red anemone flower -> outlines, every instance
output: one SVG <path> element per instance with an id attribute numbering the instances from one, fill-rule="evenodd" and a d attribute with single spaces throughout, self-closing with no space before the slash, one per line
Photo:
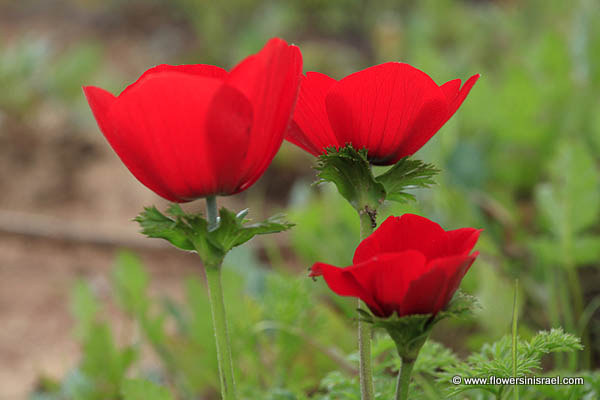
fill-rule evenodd
<path id="1" fill-rule="evenodd" d="M 311 269 L 311 276 L 323 276 L 330 289 L 339 295 L 361 298 L 376 316 L 387 318 L 395 312 L 399 316 L 415 314 L 435 314 L 444 308 L 451 299 L 463 278 L 478 254 L 471 251 L 478 239 L 480 230 L 469 228 L 446 231 L 437 224 L 425 218 L 411 214 L 406 214 L 401 217 L 390 217 L 372 234 L 361 242 L 355 252 L 352 266 L 341 268 L 322 263 L 315 263 Z"/>
<path id="2" fill-rule="evenodd" d="M 318 72 L 309 72 L 303 77 L 297 107 L 286 139 L 315 156 L 322 154 L 327 147 L 339 147 L 351 143 L 356 149 L 367 148 L 369 161 L 377 165 L 390 165 L 420 149 L 456 112 L 479 77 L 479 74 L 472 76 L 461 86 L 461 79 L 456 79 L 439 86 L 425 73 L 407 64 L 394 62 L 387 62 L 352 74 L 338 81 Z"/>
<path id="3" fill-rule="evenodd" d="M 282 143 L 296 100 L 301 77 L 302 59 L 298 48 L 274 37 L 259 52 L 246 58 L 230 71 L 211 65 L 160 65 L 147 71 L 117 97 L 99 87 L 87 86 L 83 89 L 100 129 L 121 160 L 138 180 L 159 195 L 171 201 L 184 202 L 207 196 L 235 194 L 248 188 L 263 174 Z"/>

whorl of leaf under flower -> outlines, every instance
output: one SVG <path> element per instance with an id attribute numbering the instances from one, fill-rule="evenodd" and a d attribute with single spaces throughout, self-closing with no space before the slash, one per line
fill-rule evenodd
<path id="1" fill-rule="evenodd" d="M 420 349 L 425 342 L 435 324 L 446 318 L 464 318 L 472 315 L 474 311 L 480 306 L 475 297 L 466 294 L 461 291 L 457 291 L 453 298 L 446 308 L 435 315 L 427 314 L 416 314 L 399 317 L 395 314 L 388 318 L 380 318 L 362 309 L 358 309 L 361 320 L 373 324 L 373 326 L 385 329 L 396 344 L 399 355 L 404 359 L 416 360 Z"/>
<path id="2" fill-rule="evenodd" d="M 331 182 L 335 184 L 340 194 L 359 212 L 375 211 L 384 200 L 403 202 L 414 200 L 414 196 L 406 190 L 417 188 L 427 188 L 434 184 L 433 177 L 440 171 L 432 165 L 406 156 L 381 175 L 374 176 L 371 166 L 367 158 L 367 149 L 355 149 L 350 143 L 340 148 L 330 147 L 326 149 L 326 153 L 319 156 L 316 168 L 318 172 L 318 183 L 325 182 Z"/>
<path id="3" fill-rule="evenodd" d="M 178 204 L 171 204 L 163 215 L 155 206 L 146 207 L 143 212 L 134 219 L 142 228 L 142 233 L 152 238 L 161 238 L 166 240 L 176 247 L 188 251 L 196 251 L 207 266 L 217 266 L 231 249 L 246 242 L 256 235 L 280 232 L 289 229 L 295 225 L 285 221 L 283 215 L 277 215 L 258 223 L 248 224 L 249 220 L 245 219 L 247 209 L 236 214 L 224 208 L 219 209 L 219 223 L 216 229 L 209 230 L 207 220 L 203 218 L 201 214 L 186 214 Z"/>

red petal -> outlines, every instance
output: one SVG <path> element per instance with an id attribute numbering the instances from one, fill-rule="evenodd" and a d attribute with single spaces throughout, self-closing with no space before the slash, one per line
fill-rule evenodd
<path id="1" fill-rule="evenodd" d="M 447 104 L 446 111 L 439 108 L 435 108 L 430 110 L 423 109 L 413 127 L 412 131 L 406 135 L 407 139 L 402 143 L 400 152 L 393 159 L 398 160 L 403 157 L 414 154 L 417 151 L 449 120 L 458 109 L 479 77 L 479 74 L 472 76 L 463 86 L 460 90 L 461 79 L 456 79 L 448 82 L 440 87 L 446 98 Z M 448 113 L 442 118 L 444 112 Z"/>
<path id="2" fill-rule="evenodd" d="M 479 78 L 481 74 L 476 74 L 469 78 L 464 84 L 460 90 L 458 90 L 456 82 L 458 82 L 459 87 L 461 81 L 459 79 L 447 82 L 446 84 L 442 85 L 442 89 L 448 97 L 449 105 L 449 112 L 446 121 L 451 118 L 458 109 L 462 104 L 466 98 L 472 88 Z M 453 96 L 452 93 L 456 93 Z"/>
<path id="3" fill-rule="evenodd" d="M 420 253 L 414 250 L 404 251 L 405 252 L 383 254 L 372 258 L 365 262 L 357 265 L 352 272 L 356 280 L 366 291 L 372 295 L 375 301 L 383 311 L 386 317 L 401 309 L 401 303 L 405 296 L 411 282 L 416 279 L 426 271 L 426 258 Z"/>
<path id="4" fill-rule="evenodd" d="M 371 293 L 367 292 L 357 281 L 353 275 L 353 271 L 360 267 L 354 266 L 343 268 L 336 267 L 328 264 L 320 263 L 315 263 L 312 267 L 310 276 L 323 276 L 327 284 L 332 291 L 341 296 L 347 296 L 359 298 L 366 303 L 369 307 L 376 315 L 383 316 L 383 312 L 373 298 Z"/>
<path id="5" fill-rule="evenodd" d="M 368 237 L 361 242 L 355 252 L 353 262 L 355 264 L 363 262 L 376 255 L 382 253 L 386 253 L 399 252 L 407 250 L 416 250 L 420 252 L 429 260 L 446 253 L 446 232 L 436 223 L 426 218 L 412 214 L 405 214 L 400 217 L 389 217 Z"/>
<path id="6" fill-rule="evenodd" d="M 137 85 L 121 95 L 110 108 L 109 117 L 114 128 L 104 134 L 125 164 L 142 183 L 169 200 L 182 202 L 209 195 L 219 194 L 224 186 L 233 186 L 231 181 L 222 182 L 216 174 L 208 146 L 220 143 L 213 140 L 217 136 L 243 138 L 246 133 L 243 122 L 226 127 L 220 120 L 230 111 L 234 120 L 247 120 L 250 114 L 241 105 L 243 95 L 232 88 L 223 91 L 223 81 L 197 75 L 167 72 L 151 74 Z M 211 115 L 224 102 L 214 97 L 217 93 L 229 97 L 232 103 L 229 110 L 223 109 L 220 114 Z M 236 171 L 240 169 L 241 159 L 232 159 L 229 167 Z M 207 126 L 215 131 L 206 132 Z"/>
<path id="7" fill-rule="evenodd" d="M 291 127 L 286 136 L 286 139 L 310 153 L 316 156 L 322 154 L 325 148 L 333 146 L 340 146 L 337 139 L 331 128 L 326 110 L 325 99 L 328 92 L 331 87 L 337 81 L 324 74 L 313 72 L 309 72 L 301 81 L 300 91 Z"/>
<path id="8" fill-rule="evenodd" d="M 446 104 L 431 102 L 422 107 L 419 111 L 410 128 L 406 132 L 404 138 L 398 146 L 398 151 L 390 158 L 394 163 L 404 157 L 412 155 L 427 143 L 439 130 L 447 120 L 448 107 Z"/>
<path id="9" fill-rule="evenodd" d="M 463 278 L 478 255 L 477 252 L 470 256 L 455 256 L 440 258 L 430 262 L 427 267 L 431 271 L 437 269 L 444 271 L 446 278 L 445 285 L 432 312 L 434 314 L 443 309 L 452 298 L 459 286 Z"/>
<path id="10" fill-rule="evenodd" d="M 450 256 L 453 255 L 466 255 L 470 253 L 477 241 L 482 230 L 471 228 L 463 228 L 449 231 L 446 232 L 448 242 L 446 255 Z"/>
<path id="11" fill-rule="evenodd" d="M 398 314 L 400 316 L 415 314 L 428 314 L 436 312 L 437 304 L 441 303 L 440 299 L 444 296 L 444 292 L 446 288 L 448 278 L 445 271 L 440 268 L 435 268 L 428 271 L 410 283 L 409 287 L 404 298 L 401 303 L 400 310 Z"/>
<path id="12" fill-rule="evenodd" d="M 218 177 L 217 188 L 219 194 L 226 195 L 236 192 L 240 185 L 241 161 L 245 159 L 248 148 L 253 118 L 252 106 L 246 97 L 237 90 L 228 85 L 222 85 L 213 98 L 207 115 L 206 126 L 206 145 L 209 150 L 208 155 L 212 161 L 212 167 Z"/>
<path id="13" fill-rule="evenodd" d="M 448 103 L 444 93 L 427 74 L 407 64 L 399 63 L 385 63 L 351 74 L 332 87 L 326 99 L 326 105 L 331 125 L 340 144 L 350 142 L 357 148 L 368 147 L 370 160 L 376 164 L 394 164 L 405 152 L 399 148 L 407 140 L 411 144 L 428 140 L 441 125 L 448 114 Z"/>
<path id="14" fill-rule="evenodd" d="M 83 89 L 84 93 L 98 125 L 102 132 L 109 130 L 110 122 L 107 118 L 108 111 L 116 99 L 116 97 L 104 89 L 92 86 L 84 86 Z"/>
<path id="15" fill-rule="evenodd" d="M 449 81 L 442 85 L 440 87 L 446 96 L 448 101 L 448 104 L 453 104 L 458 95 L 459 91 L 460 91 L 461 79 L 456 79 Z"/>
<path id="16" fill-rule="evenodd" d="M 138 144 L 135 136 L 126 134 L 122 135 L 122 128 L 117 125 L 113 125 L 109 116 L 109 112 L 116 100 L 114 96 L 103 89 L 91 86 L 84 87 L 84 92 L 100 129 L 115 151 L 120 158 L 133 175 L 143 184 L 159 195 L 171 201 L 178 201 L 178 198 L 161 179 L 155 176 L 156 172 L 152 167 L 148 167 L 149 159 L 142 154 L 134 154 L 142 152 L 139 149 L 136 151 L 136 147 L 143 149 L 146 147 L 141 144 Z"/>
<path id="17" fill-rule="evenodd" d="M 250 101 L 253 106 L 254 114 L 254 120 L 248 152 L 245 159 L 243 168 L 245 172 L 241 178 L 244 182 L 239 191 L 246 189 L 250 186 L 259 178 L 269 165 L 281 144 L 291 118 L 299 87 L 302 64 L 301 54 L 296 46 L 288 46 L 285 41 L 276 38 L 270 40 L 260 52 L 245 59 L 229 73 L 228 83 L 242 92 Z"/>
<path id="18" fill-rule="evenodd" d="M 168 72 L 188 74 L 224 80 L 227 76 L 227 71 L 222 68 L 216 66 L 203 64 L 179 65 L 174 66 L 166 64 L 160 64 L 145 71 L 134 83 L 129 85 L 121 94 L 121 95 L 134 88 L 152 75 Z"/>

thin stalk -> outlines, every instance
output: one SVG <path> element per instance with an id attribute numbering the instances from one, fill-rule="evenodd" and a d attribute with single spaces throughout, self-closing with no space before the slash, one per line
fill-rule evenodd
<path id="1" fill-rule="evenodd" d="M 404 400 L 408 399 L 408 393 L 410 382 L 410 378 L 412 370 L 414 366 L 415 360 L 402 359 L 402 363 L 401 368 L 398 375 L 396 391 L 395 400 Z"/>
<path id="2" fill-rule="evenodd" d="M 373 378 L 371 360 L 371 336 L 372 330 L 370 325 L 366 322 L 362 322 L 359 315 L 358 324 L 358 335 L 359 355 L 360 359 L 359 364 L 359 375 L 362 400 L 374 400 L 374 395 Z M 367 237 L 373 232 L 373 228 L 371 218 L 367 213 L 360 214 L 360 222 L 361 240 Z M 363 308 L 365 307 L 362 301 L 358 299 L 358 307 Z"/>
<path id="3" fill-rule="evenodd" d="M 513 304 L 512 327 L 512 365 L 513 377 L 517 377 L 517 352 L 518 338 L 517 334 L 518 318 L 517 299 L 518 289 L 518 279 L 516 279 L 515 284 Z M 515 383 L 514 388 L 514 399 L 519 400 L 519 394 L 518 387 Z"/>
<path id="4" fill-rule="evenodd" d="M 216 228 L 218 223 L 218 211 L 216 201 L 216 196 L 206 196 L 207 215 L 207 219 L 209 223 L 208 230 L 212 230 Z"/>
<path id="5" fill-rule="evenodd" d="M 567 271 L 567 276 L 572 299 L 574 315 L 579 327 L 580 326 L 579 322 L 584 314 L 584 296 L 581 287 L 581 282 L 579 278 L 578 272 L 574 265 L 569 265 Z M 590 368 L 591 362 L 591 340 L 588 328 L 584 325 L 583 329 L 579 329 L 574 332 L 581 337 L 584 348 L 583 354 L 580 367 L 585 370 Z"/>
<path id="6" fill-rule="evenodd" d="M 228 332 L 221 280 L 221 267 L 211 267 L 205 267 L 213 324 L 213 328 L 215 336 L 218 363 L 222 398 L 224 400 L 236 400 L 234 378 L 229 336 Z"/>
<path id="7" fill-rule="evenodd" d="M 222 400 L 236 400 L 234 377 L 230 343 L 227 325 L 221 278 L 221 264 L 216 265 L 205 265 L 205 271 L 208 289 L 216 346 L 221 390 Z M 209 224 L 209 229 L 213 229 L 217 227 L 218 222 L 217 215 L 217 206 L 215 196 L 206 197 L 207 207 L 207 217 Z"/>
<path id="8" fill-rule="evenodd" d="M 562 325 L 560 316 L 561 314 L 561 301 L 560 296 L 555 295 L 550 297 L 548 304 L 548 313 L 552 327 L 555 328 Z M 548 280 L 553 293 L 558 294 L 560 291 L 560 286 L 559 281 L 561 280 L 560 273 L 560 269 L 554 267 L 546 272 L 549 273 Z M 554 358 L 555 368 L 560 370 L 564 369 L 565 363 L 565 354 L 557 352 L 558 353 L 554 353 Z"/>
<path id="9" fill-rule="evenodd" d="M 571 298 L 568 283 L 568 277 L 565 277 L 566 271 L 562 271 L 558 282 L 559 284 L 559 292 L 558 292 L 561 303 L 562 313 L 566 331 L 570 333 L 577 334 L 577 328 L 575 319 L 571 307 Z M 567 368 L 572 371 L 576 371 L 578 362 L 576 352 L 572 352 L 567 355 Z"/>

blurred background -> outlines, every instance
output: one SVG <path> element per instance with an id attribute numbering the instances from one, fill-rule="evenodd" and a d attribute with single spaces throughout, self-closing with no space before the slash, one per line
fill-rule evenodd
<path id="1" fill-rule="evenodd" d="M 433 337 L 461 356 L 510 332 L 515 277 L 519 279 L 520 334 L 525 337 L 540 329 L 560 326 L 581 337 L 586 350 L 573 355 L 552 357 L 544 362 L 545 369 L 594 370 L 600 365 L 600 194 L 598 165 L 600 144 L 600 6 L 595 0 L 418 0 L 372 2 L 344 0 L 224 0 L 216 2 L 193 0 L 0 0 L 0 399 L 117 399 L 122 376 L 146 377 L 174 388 L 180 398 L 215 398 L 218 382 L 202 271 L 195 256 L 173 250 L 157 240 L 143 239 L 132 219 L 147 205 L 166 206 L 165 202 L 135 180 L 108 146 L 96 125 L 81 90 L 82 84 L 100 86 L 116 94 L 155 64 L 208 63 L 230 68 L 248 54 L 258 51 L 270 37 L 278 36 L 301 47 L 305 71 L 317 70 L 338 78 L 363 68 L 387 61 L 405 61 L 427 72 L 438 83 L 479 73 L 483 75 L 460 110 L 416 156 L 441 168 L 435 188 L 416 192 L 418 203 L 386 206 L 379 217 L 407 212 L 422 213 L 448 229 L 469 226 L 485 229 L 477 249 L 482 253 L 461 287 L 480 298 L 482 309 L 474 320 L 437 327 Z M 232 209 L 250 208 L 250 217 L 257 220 L 284 210 L 297 226 L 289 233 L 257 238 L 228 257 L 224 271 L 242 392 L 251 398 L 298 398 L 319 391 L 319 382 L 334 369 L 351 374 L 354 368 L 353 302 L 331 296 L 323 283 L 305 279 L 306 270 L 315 260 L 347 266 L 358 241 L 358 218 L 330 185 L 312 186 L 314 158 L 286 142 L 263 178 L 243 195 L 218 200 Z M 201 200 L 184 206 L 186 210 L 203 210 Z M 255 390 L 271 390 L 269 397 Z"/>

